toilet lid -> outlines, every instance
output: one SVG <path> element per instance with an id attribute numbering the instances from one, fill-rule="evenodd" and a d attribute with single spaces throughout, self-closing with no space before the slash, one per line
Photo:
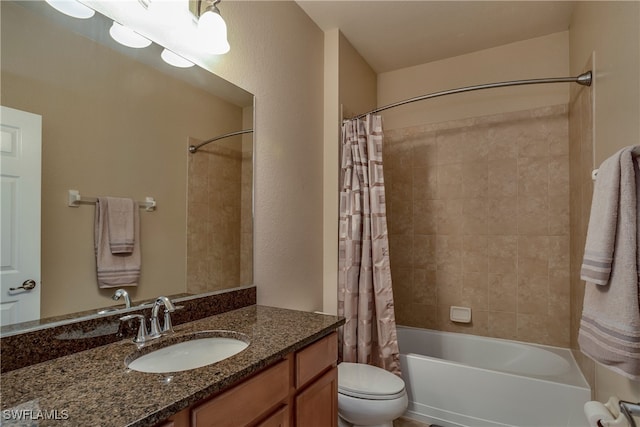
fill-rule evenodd
<path id="1" fill-rule="evenodd" d="M 404 392 L 405 385 L 403 380 L 397 376 L 383 369 L 371 365 L 343 362 L 338 365 L 338 387 L 340 393 L 354 397 L 369 399 L 393 399 L 401 396 Z"/>

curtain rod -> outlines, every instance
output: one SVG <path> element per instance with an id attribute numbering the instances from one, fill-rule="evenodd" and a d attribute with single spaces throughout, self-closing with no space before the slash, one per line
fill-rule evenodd
<path id="1" fill-rule="evenodd" d="M 190 153 L 194 153 L 198 151 L 199 148 L 203 146 L 218 140 L 230 137 L 253 132 L 253 129 L 246 129 L 244 130 L 238 131 L 225 134 L 212 138 L 201 143 L 197 145 L 189 145 L 188 149 Z"/>
<path id="2" fill-rule="evenodd" d="M 592 72 L 588 71 L 575 77 L 570 77 L 548 78 L 520 80 L 485 84 L 470 86 L 442 91 L 415 97 L 384 106 L 363 114 L 353 117 L 353 119 L 359 119 L 371 114 L 377 113 L 382 111 L 414 102 L 433 98 L 447 95 L 460 93 L 484 89 L 523 85 L 574 82 L 586 86 L 591 86 L 592 80 Z"/>

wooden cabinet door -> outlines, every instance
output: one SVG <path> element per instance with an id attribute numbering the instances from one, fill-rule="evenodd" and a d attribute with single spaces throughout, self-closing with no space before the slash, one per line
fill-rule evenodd
<path id="1" fill-rule="evenodd" d="M 334 367 L 303 391 L 296 396 L 295 403 L 295 422 L 297 427 L 337 427 L 338 410 L 337 405 L 337 395 L 338 391 L 337 374 L 337 368 Z"/>
<path id="2" fill-rule="evenodd" d="M 337 345 L 337 333 L 334 332 L 299 351 L 296 354 L 296 382 L 295 386 L 299 389 L 303 387 L 328 368 L 336 365 L 338 353 Z"/>

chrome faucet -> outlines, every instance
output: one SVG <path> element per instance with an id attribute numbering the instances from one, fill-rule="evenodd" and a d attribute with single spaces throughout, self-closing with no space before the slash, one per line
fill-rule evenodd
<path id="1" fill-rule="evenodd" d="M 112 297 L 113 300 L 117 300 L 121 297 L 123 297 L 125 301 L 126 308 L 130 308 L 131 306 L 131 301 L 129 295 L 127 291 L 123 289 L 118 289 Z"/>
<path id="2" fill-rule="evenodd" d="M 172 333 L 173 331 L 170 313 L 175 311 L 176 308 L 169 298 L 160 295 L 156 300 L 152 309 L 151 322 L 150 338 L 155 338 L 167 333 Z M 164 322 L 162 328 L 160 326 L 158 317 L 161 304 L 164 305 Z"/>
<path id="3" fill-rule="evenodd" d="M 173 333 L 172 323 L 170 313 L 181 307 L 174 306 L 170 299 L 164 296 L 160 296 L 155 301 L 150 320 L 150 330 L 147 332 L 146 320 L 145 316 L 141 314 L 132 314 L 121 317 L 120 321 L 124 322 L 135 319 L 139 320 L 139 325 L 136 337 L 133 340 L 134 343 L 143 344 L 150 340 L 158 338 L 167 333 Z M 161 305 L 164 305 L 164 322 L 161 328 L 158 318 Z"/>
<path id="4" fill-rule="evenodd" d="M 146 319 L 144 315 L 140 314 L 130 314 L 120 318 L 120 321 L 127 321 L 135 319 L 139 320 L 139 325 L 137 335 L 133 340 L 133 342 L 139 344 L 143 344 L 150 339 L 149 335 L 147 333 L 146 323 Z"/>

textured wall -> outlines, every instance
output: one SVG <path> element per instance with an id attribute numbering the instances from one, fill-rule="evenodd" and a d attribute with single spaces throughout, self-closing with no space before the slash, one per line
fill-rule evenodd
<path id="1" fill-rule="evenodd" d="M 325 71 L 324 164 L 324 199 L 323 203 L 324 215 L 324 265 L 323 312 L 337 313 L 337 282 L 339 195 L 339 187 L 341 138 L 340 127 L 342 119 L 371 110 L 376 107 L 376 74 L 338 29 L 325 32 Z"/>
<path id="2" fill-rule="evenodd" d="M 571 265 L 570 270 L 571 292 L 571 346 L 573 353 L 590 385 L 595 387 L 594 362 L 580 352 L 577 338 L 583 304 L 585 283 L 580 278 L 580 271 L 586 240 L 586 235 L 590 212 L 593 190 L 592 171 L 594 167 L 593 158 L 593 99 L 594 91 L 593 87 L 576 87 L 572 92 L 572 97 L 569 107 L 570 153 L 570 208 L 571 220 L 570 241 Z M 593 60 L 591 57 L 586 68 L 591 68 Z"/>
<path id="3" fill-rule="evenodd" d="M 425 94 L 455 88 L 479 84 L 524 79 L 563 76 L 569 74 L 569 34 L 565 31 L 496 47 L 454 57 L 380 74 L 378 78 L 378 106 L 384 105 Z M 385 129 L 395 129 L 426 124 L 523 110 L 567 103 L 569 98 L 569 85 L 562 84 L 511 87 L 478 91 L 446 96 L 384 111 Z"/>
<path id="4" fill-rule="evenodd" d="M 323 252 L 323 33 L 294 2 L 268 1 L 222 2 L 219 7 L 229 29 L 230 52 L 222 57 L 208 59 L 205 65 L 217 74 L 256 95 L 255 126 L 255 238 L 254 281 L 258 289 L 258 303 L 268 305 L 310 310 L 322 309 Z"/>

